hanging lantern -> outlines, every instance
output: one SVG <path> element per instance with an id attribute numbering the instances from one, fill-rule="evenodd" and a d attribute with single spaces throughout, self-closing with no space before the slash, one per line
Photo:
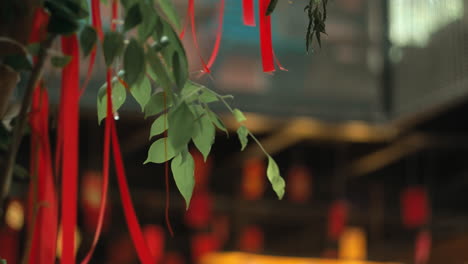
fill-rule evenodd
<path id="1" fill-rule="evenodd" d="M 265 162 L 261 159 L 251 159 L 246 161 L 243 168 L 242 189 L 242 198 L 249 200 L 255 200 L 260 199 L 263 194 L 265 190 L 265 170 L 266 172 Z"/>
<path id="2" fill-rule="evenodd" d="M 195 188 L 198 190 L 202 191 L 206 191 L 208 188 L 209 180 L 209 176 L 211 172 L 212 166 L 212 160 L 209 156 L 205 162 L 203 155 L 198 151 L 194 149 L 191 153 L 194 160 L 195 167 L 194 171 L 195 183 Z"/>
<path id="3" fill-rule="evenodd" d="M 192 197 L 190 206 L 185 215 L 185 221 L 188 226 L 194 228 L 202 228 L 207 226 L 212 218 L 212 213 L 213 201 L 211 196 L 206 192 L 195 192 Z"/>
<path id="4" fill-rule="evenodd" d="M 339 258 L 349 260 L 365 260 L 367 257 L 367 253 L 366 236 L 364 231 L 359 228 L 352 227 L 346 229 L 342 234 L 339 240 Z"/>
<path id="5" fill-rule="evenodd" d="M 311 196 L 311 183 L 312 177 L 306 167 L 299 165 L 294 165 L 289 171 L 287 175 L 288 178 L 287 191 L 288 198 L 293 202 L 302 203 L 306 202 Z"/>
<path id="6" fill-rule="evenodd" d="M 333 203 L 329 209 L 328 216 L 328 229 L 327 234 L 328 238 L 334 241 L 338 240 L 345 227 L 347 221 L 348 213 L 348 206 L 345 200 L 338 200 Z"/>
<path id="7" fill-rule="evenodd" d="M 83 211 L 84 220 L 84 224 L 86 231 L 91 233 L 95 231 L 97 226 L 99 216 L 99 212 L 102 193 L 102 178 L 99 172 L 89 171 L 84 174 L 81 191 L 81 203 Z M 105 231 L 108 227 L 109 223 L 110 206 L 107 206 L 106 208 L 104 220 L 102 229 Z"/>
<path id="8" fill-rule="evenodd" d="M 258 227 L 256 226 L 249 226 L 242 231 L 239 241 L 239 249 L 242 251 L 252 253 L 258 253 L 262 251 L 264 246 L 264 234 L 262 230 Z"/>
<path id="9" fill-rule="evenodd" d="M 164 231 L 161 227 L 153 225 L 150 225 L 143 228 L 143 234 L 151 254 L 153 257 L 156 263 L 160 262 L 164 254 L 165 241 L 164 238 Z"/>
<path id="10" fill-rule="evenodd" d="M 421 186 L 413 186 L 405 189 L 401 194 L 401 214 L 403 225 L 407 228 L 415 228 L 420 227 L 427 224 L 429 213 L 429 208 L 428 201 L 427 192 L 425 188 Z"/>
<path id="11" fill-rule="evenodd" d="M 216 252 L 216 251 L 220 250 L 221 246 L 220 242 L 216 236 L 212 234 L 197 234 L 199 235 L 195 235 L 192 239 L 192 255 L 194 262 L 198 263 L 202 258 L 210 253 Z"/>
<path id="12" fill-rule="evenodd" d="M 424 230 L 420 232 L 419 232 L 416 238 L 415 243 L 415 264 L 424 264 L 428 263 L 429 258 L 430 254 L 431 244 L 431 234 L 428 230 Z"/>

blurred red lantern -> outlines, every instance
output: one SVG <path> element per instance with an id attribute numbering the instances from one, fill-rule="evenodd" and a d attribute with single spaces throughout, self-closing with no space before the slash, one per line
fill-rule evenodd
<path id="1" fill-rule="evenodd" d="M 415 264 L 424 264 L 428 263 L 429 258 L 430 254 L 431 242 L 431 234 L 428 230 L 423 230 L 417 235 L 415 243 Z"/>
<path id="2" fill-rule="evenodd" d="M 265 162 L 261 159 L 250 159 L 245 162 L 243 170 L 242 187 L 241 185 L 242 191 L 242 198 L 249 200 L 256 200 L 261 198 L 265 190 L 265 170 L 266 172 Z"/>
<path id="3" fill-rule="evenodd" d="M 93 171 L 89 171 L 84 174 L 82 183 L 81 194 L 80 198 L 82 206 L 84 218 L 84 224 L 86 232 L 95 232 L 97 225 L 99 214 L 100 205 L 102 193 L 102 178 L 100 173 Z M 106 206 L 106 208 L 103 225 L 103 231 L 107 230 L 109 223 L 110 206 Z"/>
<path id="4" fill-rule="evenodd" d="M 157 263 L 159 263 L 163 257 L 164 253 L 165 242 L 164 235 L 164 231 L 161 227 L 153 225 L 150 225 L 143 228 L 143 234 L 151 254 L 156 262 Z"/>
<path id="5" fill-rule="evenodd" d="M 188 210 L 185 215 L 185 219 L 186 223 L 189 227 L 196 228 L 202 228 L 207 226 L 212 218 L 212 213 L 213 201 L 211 196 L 206 192 L 195 192 L 192 197 L 189 209 Z"/>
<path id="6" fill-rule="evenodd" d="M 137 257 L 135 249 L 130 237 L 126 236 L 121 236 L 116 239 L 111 240 L 112 242 L 108 250 L 107 255 L 108 253 L 107 262 L 110 263 L 117 264 L 121 264 L 132 263 Z"/>
<path id="7" fill-rule="evenodd" d="M 256 226 L 250 226 L 248 227 L 247 227 L 242 231 L 241 236 L 239 242 L 239 248 L 241 251 L 253 253 L 258 253 L 262 251 L 264 246 L 264 234 L 262 230 L 258 227 Z"/>
<path id="8" fill-rule="evenodd" d="M 298 165 L 294 165 L 289 171 L 287 175 L 288 180 L 287 181 L 288 184 L 286 185 L 287 189 L 287 195 L 290 200 L 294 202 L 300 203 L 304 203 L 310 198 L 311 194 L 311 186 L 312 176 L 309 172 L 305 166 Z"/>
<path id="9" fill-rule="evenodd" d="M 405 189 L 401 194 L 401 213 L 403 225 L 408 228 L 413 228 L 420 227 L 427 224 L 429 213 L 429 206 L 428 201 L 427 192 L 425 188 L 421 186 L 413 186 Z"/>
<path id="10" fill-rule="evenodd" d="M 208 188 L 209 180 L 209 176 L 211 172 L 212 166 L 212 160 L 209 156 L 205 162 L 203 155 L 198 151 L 194 149 L 191 153 L 194 160 L 195 167 L 194 171 L 195 183 L 195 187 L 197 190 L 204 191 Z"/>
<path id="11" fill-rule="evenodd" d="M 229 237 L 229 218 L 226 216 L 219 216 L 215 218 L 212 225 L 213 225 L 213 232 L 219 239 L 221 243 L 224 243 Z"/>
<path id="12" fill-rule="evenodd" d="M 12 229 L 8 227 L 0 228 L 0 239 L 1 243 L 0 250 L 0 259 L 5 259 L 8 264 L 19 264 L 20 234 L 17 230 Z"/>
<path id="13" fill-rule="evenodd" d="M 221 246 L 221 244 L 216 235 L 212 234 L 197 234 L 199 235 L 195 235 L 192 239 L 192 256 L 194 261 L 196 262 L 200 261 L 203 257 L 210 253 L 216 252 L 216 251 L 220 250 Z"/>
<path id="14" fill-rule="evenodd" d="M 347 221 L 348 211 L 348 206 L 345 200 L 337 200 L 330 206 L 328 214 L 328 233 L 327 231 L 328 238 L 335 241 L 338 240 L 345 227 Z"/>

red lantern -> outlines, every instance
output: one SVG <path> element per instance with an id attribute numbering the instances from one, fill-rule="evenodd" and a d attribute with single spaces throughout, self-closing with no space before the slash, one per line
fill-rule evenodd
<path id="1" fill-rule="evenodd" d="M 262 230 L 258 227 L 254 226 L 251 226 L 246 228 L 242 231 L 239 243 L 239 249 L 242 251 L 253 253 L 258 253 L 262 251 L 264 246 L 264 234 Z"/>
<path id="2" fill-rule="evenodd" d="M 180 253 L 174 252 L 169 252 L 165 257 L 165 261 L 162 263 L 167 264 L 183 264 L 185 263 L 184 259 L 181 255 Z"/>
<path id="3" fill-rule="evenodd" d="M 193 228 L 202 228 L 207 226 L 212 218 L 212 213 L 213 201 L 210 195 L 206 192 L 195 192 L 192 197 L 190 206 L 188 210 L 185 215 L 185 220 L 187 225 Z"/>
<path id="4" fill-rule="evenodd" d="M 245 162 L 243 170 L 242 189 L 242 195 L 244 199 L 251 200 L 255 200 L 260 199 L 263 194 L 265 190 L 265 177 L 266 179 L 265 173 L 266 169 L 264 161 L 260 159 L 251 159 Z"/>
<path id="5" fill-rule="evenodd" d="M 408 228 L 415 228 L 420 227 L 427 224 L 429 212 L 429 208 L 428 201 L 427 192 L 425 188 L 421 186 L 408 187 L 408 188 L 402 192 L 401 197 L 401 213 L 403 225 Z"/>
<path id="6" fill-rule="evenodd" d="M 156 264 L 160 262 L 164 254 L 164 247 L 165 243 L 164 236 L 164 231 L 161 227 L 152 225 L 143 228 L 143 234 L 151 254 L 156 262 Z"/>
<path id="7" fill-rule="evenodd" d="M 311 194 L 311 179 L 312 177 L 309 172 L 305 166 L 298 166 L 296 165 L 291 168 L 288 173 L 288 184 L 286 184 L 288 197 L 291 201 L 299 203 L 304 203 L 310 198 Z"/>
<path id="8" fill-rule="evenodd" d="M 338 240 L 345 227 L 347 221 L 348 211 L 348 207 L 347 203 L 343 200 L 336 200 L 331 206 L 328 213 L 328 238 L 334 241 Z"/>
<path id="9" fill-rule="evenodd" d="M 428 263 L 429 258 L 430 254 L 431 242 L 431 233 L 426 230 L 422 230 L 418 235 L 415 242 L 415 264 L 424 264 Z"/>
<path id="10" fill-rule="evenodd" d="M 210 253 L 216 252 L 217 251 L 221 248 L 221 244 L 217 237 L 215 235 L 211 234 L 198 234 L 192 238 L 192 256 L 195 262 L 196 262 L 200 261 L 203 257 Z"/>
<path id="11" fill-rule="evenodd" d="M 97 225 L 99 214 L 100 204 L 102 193 L 102 178 L 99 172 L 90 171 L 85 173 L 83 179 L 81 191 L 81 202 L 83 211 L 84 219 L 84 224 L 87 232 L 95 232 Z M 111 206 L 106 206 L 106 210 L 103 225 L 103 229 L 104 231 L 108 228 L 110 211 Z"/>

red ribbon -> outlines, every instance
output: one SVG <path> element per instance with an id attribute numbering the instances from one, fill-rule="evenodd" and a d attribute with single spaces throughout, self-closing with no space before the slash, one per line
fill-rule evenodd
<path id="1" fill-rule="evenodd" d="M 61 215 L 63 231 L 62 242 L 62 254 L 61 263 L 68 264 L 75 264 L 75 258 L 74 254 L 75 246 L 75 233 L 77 217 L 77 191 L 78 169 L 78 138 L 79 116 L 79 57 L 78 40 L 76 35 L 66 37 L 62 37 L 62 50 L 64 54 L 72 57 L 71 62 L 63 68 L 62 77 L 62 99 L 60 103 L 62 111 L 61 129 L 62 135 L 62 176 L 62 196 Z"/>
<path id="2" fill-rule="evenodd" d="M 32 199 L 37 199 L 37 203 L 31 204 L 39 207 L 31 209 L 36 213 L 36 220 L 34 226 L 29 263 L 47 264 L 55 262 L 56 248 L 56 240 L 51 238 L 57 237 L 57 199 L 55 191 L 54 181 L 52 168 L 50 142 L 48 132 L 49 125 L 48 122 L 49 115 L 47 90 L 42 87 L 37 87 L 34 92 L 30 116 L 31 136 L 31 175 L 37 176 L 37 186 L 31 185 L 30 192 Z M 33 197 L 34 193 L 38 196 Z M 37 190 L 33 189 L 35 186 Z"/>
<path id="3" fill-rule="evenodd" d="M 222 35 L 223 26 L 224 14 L 225 4 L 225 0 L 220 0 L 219 12 L 218 19 L 218 26 L 216 34 L 216 38 L 215 42 L 214 47 L 210 56 L 210 58 L 207 65 L 208 71 L 208 73 L 210 68 L 211 68 L 215 61 L 219 51 Z"/>
<path id="4" fill-rule="evenodd" d="M 243 21 L 244 25 L 253 27 L 256 25 L 255 23 L 254 8 L 254 4 L 253 0 L 242 0 L 243 14 Z"/>
<path id="5" fill-rule="evenodd" d="M 270 16 L 267 16 L 266 13 L 270 0 L 259 0 L 260 38 L 261 51 L 263 71 L 266 72 L 271 72 L 275 71 L 274 58 L 274 54 L 272 44 L 271 21 Z"/>

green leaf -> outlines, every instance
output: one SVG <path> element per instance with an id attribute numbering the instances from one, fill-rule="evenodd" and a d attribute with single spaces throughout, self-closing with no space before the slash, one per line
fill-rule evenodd
<path id="1" fill-rule="evenodd" d="M 127 12 L 124 22 L 124 31 L 127 31 L 135 27 L 140 24 L 143 20 L 142 15 L 140 9 L 140 5 L 137 3 L 136 3 L 131 6 L 131 7 Z"/>
<path id="2" fill-rule="evenodd" d="M 125 80 L 130 87 L 137 83 L 144 74 L 145 70 L 145 56 L 143 48 L 139 45 L 138 41 L 133 38 L 130 41 L 130 42 L 125 51 L 124 58 L 124 62 Z"/>
<path id="3" fill-rule="evenodd" d="M 12 69 L 19 72 L 24 70 L 27 71 L 32 70 L 32 64 L 30 60 L 26 55 L 22 54 L 15 54 L 13 55 L 9 55 L 4 57 L 3 60 L 3 64 L 10 66 Z"/>
<path id="4" fill-rule="evenodd" d="M 153 32 L 155 29 L 157 21 L 158 15 L 156 11 L 154 10 L 153 6 L 149 5 L 143 1 L 140 1 L 140 11 L 142 18 L 142 22 L 138 27 L 138 36 L 140 41 L 145 42 Z"/>
<path id="5" fill-rule="evenodd" d="M 227 128 L 226 128 L 224 124 L 218 117 L 215 113 L 210 110 L 207 110 L 206 112 L 208 115 L 210 119 L 217 128 L 223 131 L 227 134 L 228 134 Z"/>
<path id="6" fill-rule="evenodd" d="M 241 123 L 247 120 L 243 113 L 238 109 L 234 109 L 233 112 L 233 114 L 237 122 Z"/>
<path id="7" fill-rule="evenodd" d="M 175 8 L 172 2 L 172 0 L 158 0 L 158 3 L 162 10 L 165 15 L 169 21 L 177 30 L 181 30 L 180 18 L 179 17 Z"/>
<path id="8" fill-rule="evenodd" d="M 79 27 L 79 25 L 78 21 L 69 18 L 65 18 L 52 15 L 49 21 L 48 27 L 47 31 L 54 34 L 65 35 L 69 35 L 77 31 Z"/>
<path id="9" fill-rule="evenodd" d="M 63 56 L 54 56 L 51 58 L 51 62 L 53 66 L 58 68 L 62 68 L 69 64 L 71 62 L 72 58 L 73 57 L 65 55 Z"/>
<path id="10" fill-rule="evenodd" d="M 171 164 L 171 168 L 175 182 L 179 191 L 185 199 L 186 205 L 186 209 L 188 210 L 190 203 L 193 191 L 195 185 L 194 172 L 194 162 L 193 158 L 186 148 L 185 150 L 180 153 L 172 160 Z"/>
<path id="11" fill-rule="evenodd" d="M 182 100 L 184 100 L 187 102 L 192 102 L 198 98 L 199 96 L 199 91 L 204 87 L 200 85 L 193 82 L 189 80 L 190 81 L 187 81 L 182 90 L 181 93 Z"/>
<path id="12" fill-rule="evenodd" d="M 88 17 L 88 12 L 78 3 L 73 0 L 48 0 L 44 2 L 44 7 L 50 11 L 51 17 L 48 26 L 48 31 L 51 33 L 61 34 L 65 35 L 70 34 L 76 31 L 79 27 L 79 20 Z"/>
<path id="13" fill-rule="evenodd" d="M 241 151 L 243 151 L 247 145 L 248 144 L 248 140 L 249 130 L 244 126 L 240 126 L 238 130 L 237 131 L 238 137 L 241 144 Z"/>
<path id="14" fill-rule="evenodd" d="M 278 166 L 274 160 L 271 156 L 268 156 L 268 161 L 267 176 L 269 180 L 272 185 L 273 189 L 276 193 L 279 199 L 282 199 L 284 195 L 285 189 L 285 182 L 283 178 L 281 177 L 280 172 Z"/>
<path id="15" fill-rule="evenodd" d="M 217 95 L 213 92 L 207 88 L 206 87 L 202 87 L 204 88 L 201 93 L 199 99 L 201 102 L 208 103 L 219 101 L 219 99 Z"/>
<path id="16" fill-rule="evenodd" d="M 124 86 L 120 82 L 115 79 L 112 84 L 112 101 L 113 111 L 116 112 L 122 106 L 126 99 L 126 90 Z M 98 124 L 107 116 L 107 93 L 106 95 L 107 84 L 105 84 L 99 89 L 98 96 L 97 108 L 98 112 Z"/>
<path id="17" fill-rule="evenodd" d="M 40 43 L 38 42 L 34 43 L 32 43 L 27 46 L 27 49 L 30 54 L 34 56 L 38 55 L 38 54 L 40 50 Z"/>
<path id="18" fill-rule="evenodd" d="M 145 75 L 138 83 L 130 87 L 130 91 L 132 95 L 139 104 L 142 110 L 143 112 L 144 110 L 146 105 L 150 99 L 152 90 L 150 80 Z"/>
<path id="19" fill-rule="evenodd" d="M 175 150 L 170 143 L 168 139 L 169 138 L 162 138 L 160 139 L 159 139 L 150 146 L 147 159 L 144 163 L 145 164 L 150 163 L 148 162 L 155 163 L 163 163 L 171 159 L 180 152 L 175 151 Z"/>
<path id="20" fill-rule="evenodd" d="M 215 127 L 211 121 L 208 115 L 199 107 L 200 110 L 196 111 L 196 117 L 194 134 L 192 137 L 194 143 L 197 148 L 202 154 L 204 157 L 205 162 L 211 150 L 213 144 L 215 140 L 215 134 L 216 132 Z"/>
<path id="21" fill-rule="evenodd" d="M 97 35 L 96 31 L 92 26 L 86 25 L 81 32 L 79 38 L 80 36 L 80 44 L 84 57 L 87 57 L 91 52 L 95 46 L 95 45 L 97 41 Z"/>
<path id="22" fill-rule="evenodd" d="M 0 259 L 0 264 L 7 264 L 7 261 L 3 259 Z"/>
<path id="23" fill-rule="evenodd" d="M 166 68 L 161 61 L 160 57 L 158 56 L 156 52 L 151 49 L 148 49 L 147 53 L 149 61 L 151 68 L 154 72 L 157 77 L 158 80 L 165 91 L 167 94 L 172 93 L 172 82 L 168 72 Z"/>
<path id="24" fill-rule="evenodd" d="M 185 66 L 181 65 L 182 62 L 180 56 L 178 52 L 174 52 L 172 58 L 173 72 L 176 84 L 179 88 L 179 89 L 183 89 L 184 86 L 187 81 L 188 77 L 188 67 L 183 67 Z M 181 55 L 184 56 L 186 55 Z"/>
<path id="25" fill-rule="evenodd" d="M 173 108 L 169 111 L 168 120 L 169 125 L 168 132 L 168 137 L 171 144 L 176 150 L 180 150 L 184 148 L 189 142 L 192 136 L 194 128 L 194 117 L 189 107 L 185 102 L 181 102 L 179 105 Z"/>
<path id="26" fill-rule="evenodd" d="M 105 61 L 107 66 L 111 66 L 111 65 L 118 56 L 123 52 L 124 48 L 124 39 L 123 35 L 117 32 L 107 32 L 105 35 L 103 43 L 103 49 Z"/>
<path id="27" fill-rule="evenodd" d="M 271 0 L 267 8 L 266 16 L 268 16 L 272 14 L 275 9 L 278 2 L 278 0 Z"/>
<path id="28" fill-rule="evenodd" d="M 167 119 L 167 114 L 165 113 L 163 114 L 161 114 L 153 123 L 151 127 L 150 134 L 150 139 L 155 136 L 160 134 L 167 130 L 169 125 Z"/>
<path id="29" fill-rule="evenodd" d="M 146 117 L 147 117 L 159 114 L 165 110 L 164 107 L 164 95 L 163 91 L 158 93 L 154 94 L 150 99 L 146 105 L 144 110 L 145 116 Z M 172 105 L 172 101 L 170 97 L 166 95 L 166 109 L 169 109 Z"/>

